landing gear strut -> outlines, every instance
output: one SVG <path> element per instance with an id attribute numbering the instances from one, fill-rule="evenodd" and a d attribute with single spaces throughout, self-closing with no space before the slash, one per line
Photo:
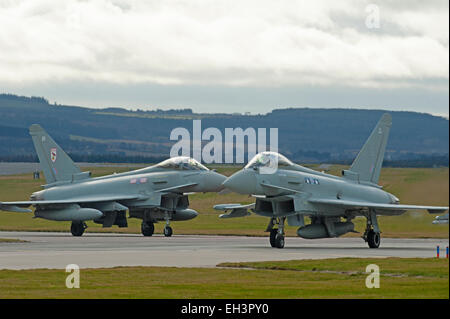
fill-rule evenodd
<path id="1" fill-rule="evenodd" d="M 272 218 L 267 229 L 270 233 L 270 241 L 271 247 L 276 248 L 283 248 L 285 244 L 284 231 L 284 227 L 285 217 L 281 217 L 283 218 Z M 276 223 L 278 226 L 278 228 L 273 228 Z"/>
<path id="2" fill-rule="evenodd" d="M 164 236 L 167 237 L 171 237 L 173 233 L 173 231 L 171 227 L 170 226 L 170 218 L 168 213 L 166 212 L 165 211 L 165 216 L 166 226 L 164 228 Z"/>
<path id="3" fill-rule="evenodd" d="M 87 225 L 83 222 L 81 222 L 73 221 L 71 225 L 71 232 L 73 236 L 78 236 L 76 237 L 82 236 L 84 232 L 87 227 Z"/>
<path id="4" fill-rule="evenodd" d="M 381 238 L 381 234 L 380 230 L 378 226 L 377 218 L 376 214 L 374 210 L 370 210 L 368 215 L 367 218 L 367 224 L 365 232 L 363 236 L 363 239 L 367 242 L 369 247 L 372 248 L 377 248 L 380 246 Z"/>
<path id="5" fill-rule="evenodd" d="M 145 221 L 143 221 L 141 225 L 141 231 L 144 236 L 152 236 L 154 232 L 154 226 L 153 222 Z"/>

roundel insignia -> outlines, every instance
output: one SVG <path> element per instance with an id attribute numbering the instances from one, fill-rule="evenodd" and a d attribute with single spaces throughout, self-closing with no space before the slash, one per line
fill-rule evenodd
<path id="1" fill-rule="evenodd" d="M 55 162 L 57 157 L 57 150 L 56 148 L 52 148 L 50 151 L 51 159 L 52 162 Z"/>

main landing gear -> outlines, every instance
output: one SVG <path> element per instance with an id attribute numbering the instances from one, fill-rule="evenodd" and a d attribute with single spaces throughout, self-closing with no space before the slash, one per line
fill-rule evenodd
<path id="1" fill-rule="evenodd" d="M 269 223 L 267 230 L 271 233 L 269 238 L 271 247 L 276 248 L 283 248 L 285 244 L 284 229 L 285 216 L 281 218 L 272 218 Z M 278 226 L 278 228 L 273 228 L 276 223 Z"/>
<path id="2" fill-rule="evenodd" d="M 144 236 L 151 236 L 154 234 L 155 226 L 154 228 L 154 223 L 151 221 L 143 221 L 141 225 L 141 231 Z M 165 219 L 166 221 L 166 225 L 164 228 L 163 233 L 165 237 L 171 237 L 173 233 L 173 229 L 170 226 L 170 220 L 168 216 L 168 214 Z"/>
<path id="3" fill-rule="evenodd" d="M 153 222 L 149 221 L 143 221 L 141 225 L 141 231 L 144 237 L 145 236 L 152 236 L 154 232 L 154 226 Z"/>
<path id="4" fill-rule="evenodd" d="M 372 248 L 377 248 L 380 246 L 381 238 L 381 234 L 380 230 L 378 226 L 377 218 L 376 214 L 374 210 L 370 210 L 368 215 L 367 218 L 367 223 L 365 232 L 363 236 L 363 239 L 367 242 L 369 247 Z"/>
<path id="5" fill-rule="evenodd" d="M 78 236 L 76 237 L 82 236 L 84 232 L 87 227 L 86 223 L 78 221 L 72 221 L 71 228 L 71 232 L 73 236 Z"/>

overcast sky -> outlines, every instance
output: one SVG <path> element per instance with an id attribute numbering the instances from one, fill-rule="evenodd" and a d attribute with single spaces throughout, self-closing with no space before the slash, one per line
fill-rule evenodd
<path id="1" fill-rule="evenodd" d="M 449 0 L 435 1 L 392 0 L 378 1 L 349 0 L 345 1 L 229 1 L 201 1 L 191 0 L 181 1 L 63 0 L 0 0 L 0 92 L 44 96 L 52 102 L 93 107 L 162 108 L 189 107 L 198 112 L 241 112 L 264 113 L 278 107 L 352 107 L 418 111 L 449 116 Z"/>

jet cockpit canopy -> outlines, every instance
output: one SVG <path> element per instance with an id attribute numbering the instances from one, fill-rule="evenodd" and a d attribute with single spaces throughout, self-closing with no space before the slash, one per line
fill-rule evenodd
<path id="1" fill-rule="evenodd" d="M 276 152 L 272 152 L 266 151 L 268 152 L 263 152 L 259 153 L 253 157 L 245 167 L 246 168 L 252 168 L 254 169 L 264 167 L 268 168 L 271 167 L 285 167 L 293 165 L 293 163 L 284 156 Z"/>
<path id="2" fill-rule="evenodd" d="M 156 165 L 156 167 L 162 168 L 164 169 L 185 170 L 198 170 L 205 171 L 209 170 L 209 169 L 194 159 L 189 157 L 179 156 L 181 157 L 176 157 L 170 158 Z"/>

